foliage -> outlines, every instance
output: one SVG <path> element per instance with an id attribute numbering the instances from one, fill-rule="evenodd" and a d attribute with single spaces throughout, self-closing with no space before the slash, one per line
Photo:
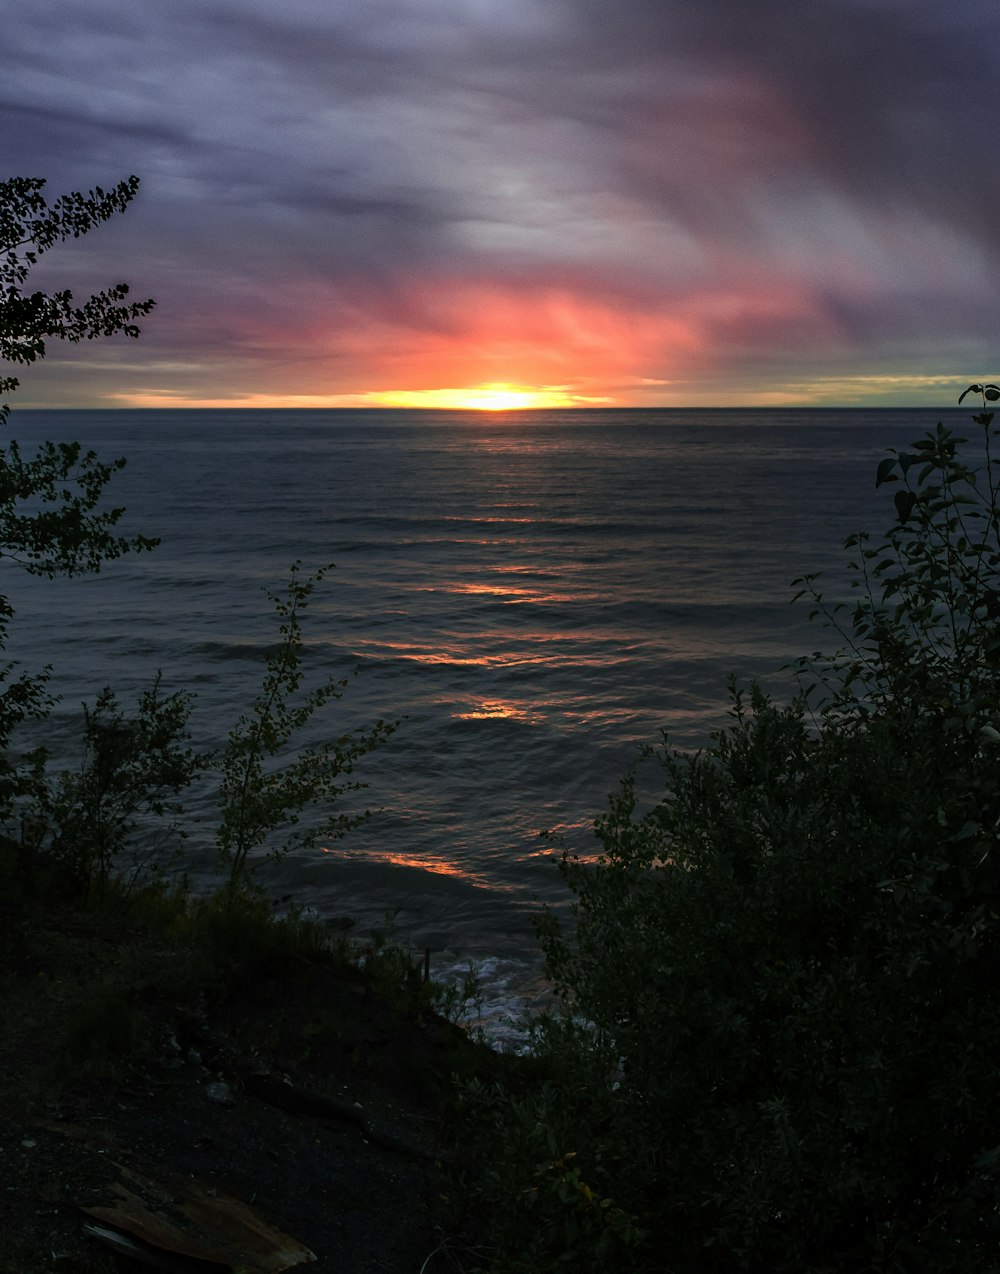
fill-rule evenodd
<path id="1" fill-rule="evenodd" d="M 55 337 L 76 342 L 121 332 L 134 338 L 139 334 L 133 320 L 151 311 L 153 301 L 122 303 L 129 293 L 128 285 L 118 284 L 90 297 L 82 306 L 74 306 L 72 293 L 65 289 L 51 294 L 23 291 L 29 274 L 39 257 L 58 243 L 87 234 L 94 227 L 126 209 L 138 191 L 139 179 L 133 175 L 107 192 L 98 187 L 86 194 L 72 192 L 58 197 L 50 206 L 44 197 L 45 180 L 17 177 L 0 183 L 0 354 L 6 361 L 29 364 L 44 356 L 48 339 Z M 0 393 L 12 392 L 18 382 L 0 381 Z"/>
<path id="2" fill-rule="evenodd" d="M 815 611 L 841 634 L 840 650 L 801 661 L 802 691 L 786 706 L 733 685 L 730 724 L 697 756 L 662 747 L 645 754 L 664 776 L 664 796 L 650 812 L 639 812 L 635 774 L 625 779 L 596 828 L 603 852 L 596 866 L 564 853 L 560 869 L 576 896 L 574 925 L 568 932 L 549 915 L 541 931 L 549 969 L 568 1011 L 543 1028 L 539 1050 L 551 1073 L 549 1093 L 506 1105 L 493 1151 L 515 1176 L 508 1192 L 523 1222 L 497 1269 L 556 1268 L 580 1203 L 572 1190 L 551 1191 L 540 1209 L 537 1174 L 525 1170 L 523 1139 L 544 1137 L 556 1164 L 575 1151 L 583 1182 L 601 1173 L 634 1234 L 648 1234 L 638 1250 L 611 1248 L 600 1260 L 573 1256 L 579 1269 L 772 1272 L 993 1270 L 1000 1239 L 1000 1013 L 1000 886 L 997 829 L 1000 824 L 1000 511 L 989 386 L 980 386 L 979 455 L 943 426 L 879 465 L 878 485 L 896 480 L 895 517 L 884 538 L 851 537 L 855 601 L 842 607 L 827 604 L 812 577 L 800 582 Z M 534 1265 L 522 1263 L 529 1233 Z"/>
<path id="3" fill-rule="evenodd" d="M 108 191 L 70 192 L 47 204 L 42 179 L 14 178 L 0 183 L 0 361 L 29 365 L 45 355 L 47 341 L 54 338 L 77 342 L 120 333 L 133 338 L 139 334 L 135 320 L 151 311 L 153 301 L 128 302 L 128 287 L 121 283 L 91 296 L 79 306 L 68 289 L 51 293 L 25 290 L 29 275 L 41 256 L 63 240 L 80 237 L 128 206 L 137 192 L 139 179 L 132 177 Z M 0 558 L 33 574 L 50 576 L 98 571 L 103 563 L 127 552 L 152 548 L 155 541 L 142 536 L 126 538 L 116 530 L 124 510 L 103 505 L 106 486 L 125 460 L 103 461 L 76 443 L 43 442 L 33 455 L 26 455 L 14 439 L 0 449 Z M 36 757 L 24 772 L 13 763 L 8 750 L 12 730 L 24 721 L 43 717 L 51 703 L 46 689 L 47 673 L 18 673 L 12 663 L 0 667 L 0 815 L 8 815 L 12 800 L 30 788 Z M 0 595 L 0 647 L 4 644 L 14 610 L 7 595 Z M 19 386 L 16 376 L 0 376 L 0 396 L 8 396 Z M 0 402 L 0 426 L 8 420 L 9 404 Z"/>
<path id="4" fill-rule="evenodd" d="M 304 690 L 302 615 L 323 572 L 302 580 L 295 565 L 285 595 L 269 594 L 278 615 L 280 642 L 268 653 L 263 684 L 250 712 L 239 719 L 221 753 L 197 753 L 191 746 L 188 730 L 191 696 L 186 693 L 162 694 L 159 675 L 127 716 L 110 686 L 99 694 L 93 707 L 83 706 L 83 756 L 79 769 L 50 776 L 44 747 L 36 750 L 22 768 L 21 785 L 13 809 L 7 843 L 22 888 L 37 897 L 53 892 L 81 898 L 104 892 L 112 880 L 118 893 L 128 882 L 146 885 L 186 837 L 180 795 L 194 779 L 217 769 L 220 777 L 218 847 L 227 870 L 226 905 L 236 910 L 229 926 L 248 920 L 251 940 L 256 940 L 258 898 L 254 891 L 252 852 L 264 846 L 270 860 L 278 860 L 294 848 L 307 848 L 322 838 L 339 837 L 369 816 L 367 811 L 344 812 L 336 802 L 366 785 L 352 777 L 355 762 L 392 733 L 394 726 L 381 720 L 368 730 L 326 739 L 308 748 L 295 743 L 317 711 L 341 696 L 347 681 L 327 678 L 311 690 Z M 311 821 L 300 828 L 299 820 L 308 808 Z"/>
<path id="5" fill-rule="evenodd" d="M 315 963 L 346 963 L 345 944 L 332 935 L 321 922 L 310 919 L 294 908 L 285 915 L 277 915 L 264 896 L 248 891 L 233 892 L 227 889 L 190 901 L 176 930 L 193 942 L 202 953 L 216 983 L 222 975 L 248 988 L 265 979 L 287 976 Z"/>
<path id="6" fill-rule="evenodd" d="M 501 1274 L 556 1274 L 567 1269 L 590 1271 L 625 1269 L 636 1274 L 664 1267 L 646 1262 L 647 1232 L 628 1203 L 622 1204 L 623 1185 L 614 1153 L 609 1153 L 603 1129 L 611 1125 L 608 1086 L 600 1052 L 568 1021 L 553 1017 L 536 1025 L 535 1053 L 511 1079 L 473 1077 L 460 1086 L 460 1109 L 466 1129 L 481 1153 L 469 1188 L 480 1210 L 489 1218 L 488 1235 L 495 1256 L 488 1268 Z"/>
<path id="7" fill-rule="evenodd" d="M 294 849 L 311 847 L 323 839 L 338 838 L 370 816 L 368 812 L 350 813 L 336 807 L 345 795 L 366 786 L 352 777 L 355 762 L 389 736 L 396 727 L 379 719 L 369 730 L 345 734 L 288 755 L 291 740 L 307 727 L 316 712 L 342 695 L 346 681 L 329 678 L 311 690 L 303 690 L 303 650 L 302 619 L 316 584 L 324 578 L 329 568 L 301 578 L 297 562 L 292 568 L 285 595 L 267 592 L 278 618 L 280 642 L 268 656 L 262 687 L 249 713 L 242 716 L 232 730 L 222 757 L 219 799 L 221 820 L 216 838 L 222 859 L 228 866 L 230 888 L 238 888 L 251 870 L 250 854 L 263 846 L 272 860 L 281 858 Z M 300 816 L 306 807 L 323 811 L 319 820 L 300 827 Z"/>
<path id="8" fill-rule="evenodd" d="M 470 960 L 458 980 L 450 980 L 446 982 L 431 982 L 431 999 L 435 1012 L 447 1021 L 456 1024 L 466 1023 L 473 1034 L 483 1037 L 483 996 L 484 986 L 480 964 L 474 960 Z"/>
<path id="9" fill-rule="evenodd" d="M 24 290 L 31 270 L 43 254 L 62 241 L 80 237 L 128 206 L 138 192 L 139 178 L 132 177 L 108 191 L 72 192 L 46 204 L 41 179 L 14 178 L 0 183 L 0 361 L 29 365 L 45 355 L 47 341 L 53 337 L 75 343 L 120 333 L 134 339 L 140 333 L 135 320 L 151 311 L 153 301 L 127 302 L 128 286 L 122 283 L 90 296 L 82 305 L 76 305 L 69 289 L 51 293 Z M 16 562 L 32 573 L 47 575 L 97 570 L 101 563 L 126 551 L 151 547 L 154 542 L 140 537 L 128 541 L 114 533 L 123 509 L 97 510 L 106 485 L 123 460 L 103 464 L 75 443 L 43 443 L 35 457 L 25 457 L 15 442 L 0 452 L 0 556 Z M 0 376 L 0 395 L 7 396 L 18 387 L 17 377 Z M 8 420 L 9 404 L 0 404 L 0 425 Z"/>
<path id="10" fill-rule="evenodd" d="M 121 875 L 126 848 L 131 856 L 129 866 L 133 880 L 162 865 L 165 854 L 185 837 L 177 822 L 182 810 L 177 798 L 207 762 L 190 747 L 187 728 L 191 697 L 184 693 L 162 694 L 158 676 L 152 687 L 140 695 L 134 714 L 126 716 L 110 686 L 100 692 L 92 709 L 84 705 L 84 752 L 79 770 L 63 772 L 50 782 L 37 784 L 33 799 L 21 813 L 21 835 L 25 864 L 32 858 L 34 869 L 43 864 L 58 880 L 61 889 L 84 896 L 104 889 L 114 871 Z"/>
<path id="11" fill-rule="evenodd" d="M 49 779 L 44 748 L 16 761 L 10 746 L 12 731 L 27 719 L 44 717 L 49 709 L 48 672 L 20 673 L 10 663 L 0 669 L 0 819 L 9 831 L 0 846 L 0 873 L 14 861 L 22 878 L 52 871 L 85 893 L 95 884 L 105 885 L 124 848 L 140 828 L 181 813 L 175 799 L 207 759 L 193 754 L 187 739 L 188 696 L 162 696 L 158 683 L 140 700 L 134 717 L 126 720 L 110 687 L 84 715 L 84 760 L 80 772 Z M 228 864 L 231 889 L 246 880 L 251 853 L 263 846 L 275 857 L 324 837 L 338 837 L 366 816 L 333 808 L 346 794 L 363 786 L 350 778 L 355 761 L 392 732 L 387 723 L 288 755 L 293 740 L 320 708 L 341 695 L 344 683 L 331 679 L 303 693 L 301 617 L 323 572 L 303 580 L 295 566 L 285 595 L 269 595 L 280 619 L 280 644 L 268 658 L 263 686 L 251 710 L 234 726 L 221 759 L 219 851 Z M 15 178 L 0 183 L 0 359 L 26 365 L 44 357 L 50 338 L 79 342 L 117 333 L 137 337 L 136 320 L 150 311 L 153 301 L 129 302 L 127 284 L 116 284 L 77 304 L 68 289 L 50 293 L 26 288 L 30 274 L 42 255 L 69 238 L 77 238 L 128 207 L 139 187 L 133 176 L 108 191 L 70 192 L 47 204 L 42 179 Z M 126 461 L 104 463 L 77 443 L 45 443 L 30 457 L 12 440 L 0 452 L 0 556 L 36 575 L 90 573 L 125 552 L 152 548 L 154 539 L 121 537 L 116 530 L 124 509 L 104 505 L 105 486 Z M 325 817 L 307 830 L 298 827 L 304 807 L 321 803 Z M 4 645 L 13 609 L 8 598 L 0 594 L 0 648 Z M 16 377 L 0 377 L 0 396 L 17 389 Z M 9 406 L 0 404 L 0 425 L 8 419 Z"/>

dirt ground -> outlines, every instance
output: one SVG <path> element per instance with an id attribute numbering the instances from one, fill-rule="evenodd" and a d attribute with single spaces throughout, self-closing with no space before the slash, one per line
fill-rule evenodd
<path id="1" fill-rule="evenodd" d="M 418 1014 L 373 993 L 362 976 L 317 963 L 245 984 L 227 974 L 215 987 L 191 976 L 191 954 L 143 933 L 78 919 L 57 924 L 22 923 L 5 935 L 0 1007 L 0 1268 L 1 1274 L 96 1274 L 123 1269 L 272 1271 L 314 1255 L 304 1269 L 341 1274 L 439 1274 L 486 1265 L 459 1198 L 465 1163 L 453 1116 L 453 1073 L 481 1067 L 476 1048 L 459 1029 L 426 1012 Z"/>

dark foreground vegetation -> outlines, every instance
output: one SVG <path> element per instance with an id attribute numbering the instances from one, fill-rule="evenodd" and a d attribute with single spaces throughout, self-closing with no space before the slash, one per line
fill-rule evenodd
<path id="1" fill-rule="evenodd" d="M 544 917 L 539 934 L 562 1009 L 536 1021 L 531 1060 L 500 1059 L 474 1047 L 435 1013 L 449 1004 L 398 949 L 379 941 L 356 945 L 296 918 L 274 919 L 254 867 L 302 842 L 300 813 L 327 838 L 356 822 L 354 765 L 391 726 L 296 751 L 296 733 L 344 690 L 339 682 L 308 688 L 300 627 L 316 578 L 297 574 L 273 600 L 280 630 L 256 702 L 234 726 L 221 757 L 198 757 L 186 741 L 186 699 L 152 689 L 130 712 L 108 690 L 87 714 L 81 768 L 52 775 L 45 751 L 18 752 L 18 728 L 45 719 L 47 676 L 6 669 L 0 699 L 0 877 L 2 885 L 0 1162 L 6 1175 L 0 1268 L 101 1270 L 128 1259 L 83 1233 L 80 1221 L 120 1233 L 123 1212 L 170 1216 L 240 1211 L 255 1208 L 258 1250 L 226 1255 L 206 1237 L 185 1268 L 279 1269 L 312 1247 L 322 1269 L 667 1274 L 872 1274 L 1000 1270 L 1000 498 L 992 412 L 1000 388 L 983 384 L 968 439 L 941 427 L 881 463 L 875 480 L 894 492 L 886 534 L 849 540 L 853 601 L 830 605 L 811 576 L 799 588 L 835 649 L 800 660 L 790 702 L 772 703 L 756 687 L 731 686 L 731 722 L 697 756 L 651 747 L 596 825 L 603 854 L 597 865 L 564 854 L 560 868 L 577 901 L 570 927 Z M 0 184 L 0 356 L 25 363 L 43 355 L 45 338 L 129 334 L 150 304 L 129 305 L 120 286 L 85 303 L 21 290 L 36 254 L 123 209 L 135 184 L 44 204 L 39 182 Z M 114 469 L 64 443 L 26 460 L 12 442 L 0 455 L 0 556 L 38 573 L 85 570 L 152 542 L 118 537 L 119 513 L 100 502 Z M 198 900 L 162 870 L 183 826 L 182 792 L 192 775 L 218 773 L 220 887 Z M 663 790 L 640 808 L 650 769 Z"/>
<path id="2" fill-rule="evenodd" d="M 566 1251 L 580 1268 L 631 1271 L 967 1271 L 1000 1269 L 1000 856 L 1000 512 L 990 402 L 1000 397 L 996 386 L 973 386 L 983 405 L 967 441 L 942 427 L 879 465 L 877 484 L 894 483 L 894 519 L 885 537 L 849 540 L 855 597 L 847 606 L 828 606 L 814 577 L 800 581 L 802 594 L 841 641 L 840 653 L 799 662 L 800 693 L 787 705 L 772 704 L 759 690 L 732 688 L 731 723 L 697 757 L 656 749 L 645 759 L 663 772 L 663 797 L 648 814 L 637 813 L 635 779 L 627 777 L 596 828 L 605 854 L 596 869 L 564 856 L 562 872 L 577 897 L 575 926 L 566 933 L 550 920 L 541 931 L 549 969 L 571 1012 L 539 1024 L 538 1053 L 551 1069 L 548 1083 L 525 1100 L 509 1101 L 496 1088 L 481 1095 L 510 1174 L 527 1183 L 507 1214 L 508 1270 L 555 1270 Z M 495 1202 L 504 1194 L 504 1174 L 487 1169 Z"/>

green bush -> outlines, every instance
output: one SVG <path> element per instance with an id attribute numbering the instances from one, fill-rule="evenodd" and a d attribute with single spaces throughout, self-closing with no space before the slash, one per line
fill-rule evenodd
<path id="1" fill-rule="evenodd" d="M 801 690 L 788 705 L 733 685 L 730 723 L 696 756 L 662 747 L 645 755 L 664 774 L 663 798 L 647 813 L 638 812 L 636 777 L 627 776 L 596 829 L 603 853 L 597 866 L 564 854 L 560 870 L 576 896 L 572 927 L 547 916 L 541 934 L 549 971 L 568 1013 L 542 1026 L 539 1048 L 550 1075 L 546 1089 L 509 1101 L 494 1125 L 492 1181 L 508 1177 L 508 1211 L 498 1269 L 559 1269 L 697 1272 L 995 1271 L 1000 1249 L 1000 887 L 997 830 L 1000 813 L 1000 509 L 992 416 L 983 403 L 976 456 L 944 426 L 879 465 L 878 484 L 896 480 L 895 519 L 883 539 L 851 538 L 855 599 L 842 607 L 828 605 L 812 577 L 800 582 L 813 607 L 841 636 L 839 652 L 800 661 Z M 527 1171 L 526 1142 L 547 1146 L 550 1165 L 569 1163 L 624 1219 L 599 1256 L 584 1253 L 607 1229 L 574 1189 L 540 1189 L 538 1168 Z M 994 386 L 977 386 L 986 399 L 1000 396 Z"/>

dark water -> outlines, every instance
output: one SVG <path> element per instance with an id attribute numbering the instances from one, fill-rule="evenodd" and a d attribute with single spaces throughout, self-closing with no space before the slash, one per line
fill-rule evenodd
<path id="1" fill-rule="evenodd" d="M 483 960 L 496 988 L 518 985 L 533 960 L 530 917 L 541 901 L 564 900 L 540 828 L 556 829 L 578 847 L 589 848 L 589 824 L 640 745 L 667 729 L 677 745 L 695 746 L 724 718 L 726 675 L 761 676 L 776 688 L 791 685 L 779 668 L 798 653 L 831 643 L 790 603 L 792 578 L 808 570 L 839 571 L 845 535 L 889 521 L 889 498 L 873 489 L 874 468 L 887 447 L 904 445 L 943 417 L 965 422 L 966 413 L 928 411 L 606 411 L 502 414 L 414 412 L 14 412 L 12 431 L 23 443 L 68 437 L 130 462 L 113 486 L 132 530 L 162 537 L 156 553 L 115 562 L 98 578 L 52 583 L 27 579 L 6 565 L 2 582 L 18 609 L 10 652 L 32 667 L 49 661 L 64 697 L 51 725 L 56 744 L 69 757 L 81 701 L 107 683 L 129 697 L 161 669 L 166 687 L 195 690 L 198 741 L 218 745 L 256 690 L 272 628 L 264 587 L 280 585 L 291 562 L 337 565 L 309 612 L 310 655 L 320 673 L 360 671 L 322 728 L 331 734 L 379 716 L 404 718 L 392 742 L 363 768 L 380 813 L 360 832 L 320 853 L 268 870 L 266 883 L 328 914 L 352 914 L 368 925 L 395 911 L 398 932 L 417 947 L 432 946 L 439 967 L 471 956 Z M 211 863 L 212 805 L 204 793 L 195 800 L 191 853 L 201 863 Z"/>

